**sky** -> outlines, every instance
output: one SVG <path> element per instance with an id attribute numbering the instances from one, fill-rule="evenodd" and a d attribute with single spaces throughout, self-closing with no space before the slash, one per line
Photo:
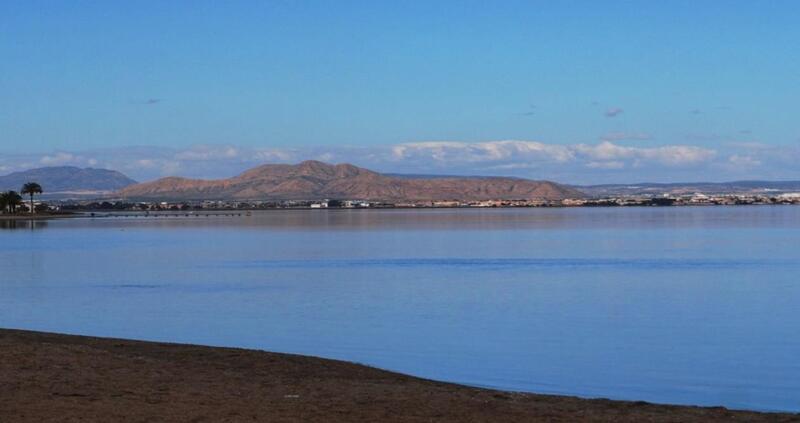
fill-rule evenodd
<path id="1" fill-rule="evenodd" d="M 296 162 L 308 159 L 351 163 L 380 171 L 431 174 L 506 175 L 579 184 L 599 183 L 800 179 L 800 24 L 800 5 L 795 1 L 503 1 L 499 2 L 277 1 L 7 1 L 0 2 L 0 174 L 40 166 L 68 165 L 113 168 L 141 181 L 169 175 L 209 178 L 229 177 L 261 163 Z"/>

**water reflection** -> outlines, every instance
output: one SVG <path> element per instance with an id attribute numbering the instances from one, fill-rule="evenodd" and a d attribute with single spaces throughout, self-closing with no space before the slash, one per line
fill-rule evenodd
<path id="1" fill-rule="evenodd" d="M 47 227 L 48 222 L 44 220 L 24 219 L 18 219 L 0 219 L 0 229 L 7 229 L 11 230 L 20 229 L 42 229 Z"/>
<path id="2" fill-rule="evenodd" d="M 286 210 L 254 211 L 249 214 L 232 212 L 226 214 L 197 212 L 189 213 L 111 213 L 71 222 L 70 226 L 129 228 L 139 227 L 196 228 L 235 227 L 266 231 L 283 230 L 335 231 L 346 230 L 498 230 L 557 229 L 706 228 L 733 228 L 769 226 L 774 227 L 797 227 L 799 223 L 800 207 L 784 206 L 732 207 L 577 208 L 465 209 L 425 209 L 339 210 Z"/>

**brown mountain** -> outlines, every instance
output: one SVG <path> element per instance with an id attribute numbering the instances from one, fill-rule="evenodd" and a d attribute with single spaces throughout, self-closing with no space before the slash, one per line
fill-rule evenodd
<path id="1" fill-rule="evenodd" d="M 317 161 L 305 161 L 296 165 L 276 164 L 261 165 L 232 178 L 217 180 L 201 180 L 172 177 L 130 186 L 118 191 L 119 196 L 130 199 L 160 199 L 183 200 L 218 199 L 315 199 L 329 198 L 402 201 L 419 200 L 449 200 L 526 199 L 537 198 L 555 200 L 565 198 L 584 197 L 581 192 L 552 182 L 500 177 L 430 177 L 406 178 L 381 174 L 348 164 L 332 165 Z"/>

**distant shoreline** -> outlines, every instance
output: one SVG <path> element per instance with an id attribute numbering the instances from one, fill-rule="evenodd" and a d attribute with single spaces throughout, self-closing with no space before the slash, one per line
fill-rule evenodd
<path id="1" fill-rule="evenodd" d="M 32 215 L 28 214 L 0 214 L 0 220 L 13 221 L 27 221 L 38 220 L 36 221 L 55 219 L 77 217 L 81 215 L 78 213 L 74 213 L 70 212 L 68 213 L 41 213 Z"/>
<path id="2" fill-rule="evenodd" d="M 0 222 L 27 222 L 74 218 L 117 218 L 172 217 L 248 217 L 254 212 L 309 211 L 319 212 L 348 211 L 353 211 L 426 210 L 477 210 L 522 209 L 614 209 L 641 208 L 695 208 L 757 206 L 796 206 L 800 203 L 782 204 L 772 204 L 752 203 L 750 204 L 681 204 L 665 205 L 617 204 L 587 205 L 509 206 L 483 207 L 457 206 L 402 206 L 358 208 L 336 207 L 319 208 L 309 207 L 287 207 L 230 209 L 218 208 L 178 210 L 86 210 L 32 215 L 26 214 L 0 214 Z"/>
<path id="3" fill-rule="evenodd" d="M 473 206 L 390 206 L 368 207 L 281 207 L 229 209 L 223 208 L 215 208 L 180 210 L 171 210 L 167 209 L 159 210 L 115 210 L 93 209 L 46 214 L 42 213 L 34 215 L 24 214 L 0 214 L 0 221 L 38 221 L 54 219 L 75 218 L 133 217 L 181 216 L 186 215 L 200 216 L 204 215 L 217 216 L 244 216 L 254 212 L 305 211 L 355 211 L 418 210 L 486 210 L 509 209 L 580 209 L 587 208 L 594 209 L 659 208 L 699 208 L 722 207 L 761 206 L 796 206 L 800 203 L 775 203 L 771 204 L 759 203 L 748 203 L 744 204 L 682 204 L 660 205 L 630 204 L 600 204 L 566 205 L 518 206 L 513 205 L 485 207 Z"/>
<path id="4" fill-rule="evenodd" d="M 661 405 L 637 401 L 618 401 L 500 391 L 427 380 L 347 362 L 312 357 L 251 350 L 112 339 L 5 329 L 0 329 L 0 374 L 4 375 L 0 392 L 0 421 L 29 422 L 78 420 L 101 421 L 185 421 L 205 419 L 209 421 L 328 421 L 347 422 L 392 421 L 446 422 L 479 421 L 526 422 L 533 421 L 649 421 L 654 422 L 759 421 L 782 422 L 799 421 L 800 414 L 735 411 L 720 407 L 705 407 Z"/>

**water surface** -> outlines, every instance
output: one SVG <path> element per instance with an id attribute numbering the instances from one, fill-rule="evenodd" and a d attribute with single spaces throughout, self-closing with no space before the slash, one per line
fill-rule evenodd
<path id="1" fill-rule="evenodd" d="M 0 326 L 91 335 L 257 348 L 345 359 L 430 378 L 503 389 L 753 409 L 800 411 L 800 207 L 784 206 L 617 208 L 462 210 L 350 210 L 270 211 L 239 217 L 86 218 L 9 224 L 0 227 Z"/>

